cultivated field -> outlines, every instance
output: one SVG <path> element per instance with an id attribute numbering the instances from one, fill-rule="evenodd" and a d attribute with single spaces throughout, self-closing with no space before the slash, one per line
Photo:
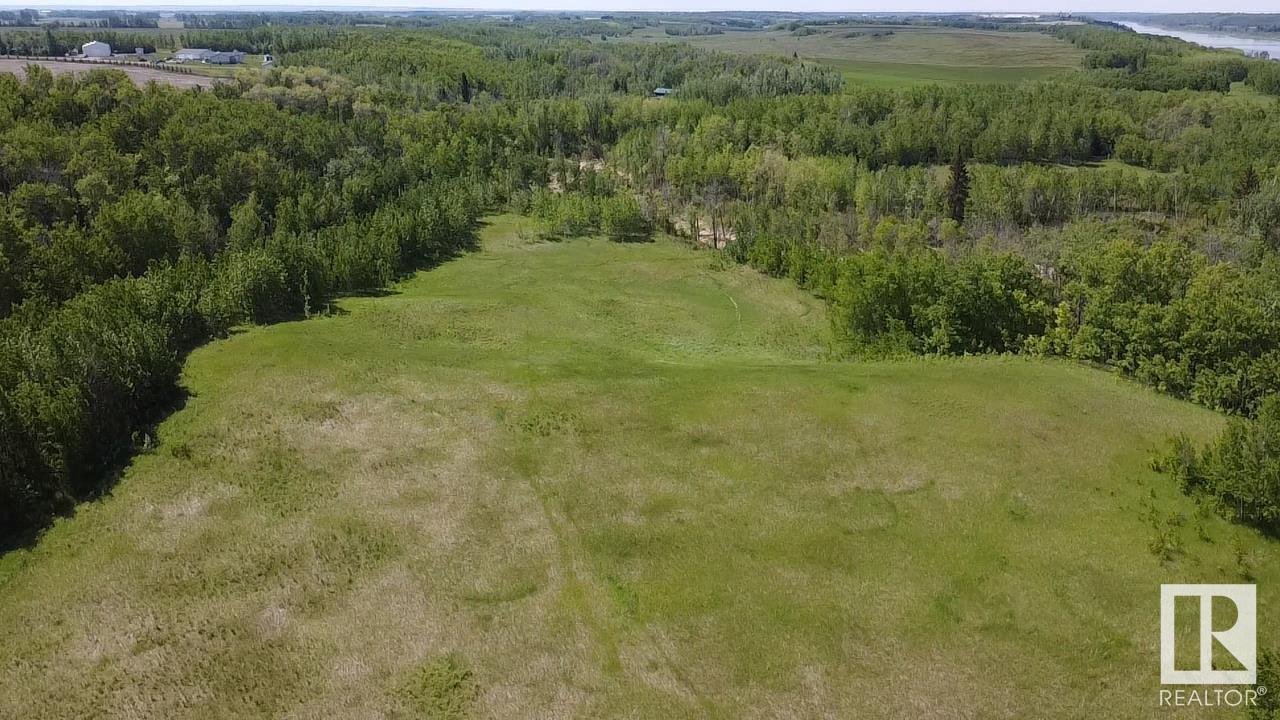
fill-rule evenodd
<path id="1" fill-rule="evenodd" d="M 250 330 L 196 350 L 185 369 L 191 397 L 109 495 L 57 524 L 38 545 L 0 558 L 0 718 L 446 717 L 681 717 L 1082 718 L 1151 716 L 1158 687 L 1158 584 L 1257 578 L 1263 638 L 1276 637 L 1280 559 L 1275 545 L 1203 511 L 1147 466 L 1149 451 L 1173 431 L 1207 439 L 1222 423 L 1216 414 L 1075 364 L 1016 358 L 843 362 L 830 357 L 824 308 L 783 280 L 770 280 L 668 240 L 625 246 L 595 239 L 549 244 L 529 239 L 522 219 L 502 216 L 482 231 L 483 250 L 402 283 L 386 296 L 346 299 L 329 316 Z M 1161 537 L 1168 560 L 1149 549 Z"/>
<path id="2" fill-rule="evenodd" d="M 108 64 L 82 63 L 4 58 L 0 58 L 0 72 L 13 73 L 21 78 L 25 77 L 25 69 L 27 65 L 38 65 L 50 69 L 54 74 L 83 73 L 98 69 L 114 70 L 124 72 L 137 84 L 141 85 L 151 81 L 172 85 L 179 88 L 202 87 L 211 87 L 219 81 L 213 77 L 167 72 L 148 67 Z"/>
<path id="3" fill-rule="evenodd" d="M 728 52 L 794 55 L 841 69 L 849 85 L 897 86 L 933 82 L 1003 82 L 1042 79 L 1078 69 L 1083 54 L 1065 41 L 1036 32 L 1004 32 L 941 28 L 866 26 L 812 27 L 812 34 L 799 35 L 787 30 L 759 31 L 730 31 L 722 34 L 686 38 L 666 35 L 661 28 L 647 28 L 628 37 L 634 40 L 687 42 Z"/>

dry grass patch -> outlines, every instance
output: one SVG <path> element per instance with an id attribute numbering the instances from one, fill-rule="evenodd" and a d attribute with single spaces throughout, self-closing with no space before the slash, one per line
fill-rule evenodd
<path id="1" fill-rule="evenodd" d="M 1171 431 L 1210 436 L 1221 418 L 1096 372 L 1064 363 L 995 358 L 865 363 L 831 361 L 823 306 L 785 283 L 710 261 L 710 254 L 662 238 L 650 245 L 619 245 L 593 239 L 534 246 L 520 239 L 523 220 L 497 217 L 485 233 L 486 249 L 410 280 L 386 297 L 345 299 L 342 314 L 250 330 L 194 352 L 185 371 L 192 398 L 159 429 L 159 448 L 138 458 L 112 494 L 59 523 L 34 547 L 0 557 L 0 718 L 213 718 L 608 717 L 673 718 L 1136 716 L 1148 710 L 1157 672 L 1152 589 L 1162 581 L 1233 581 L 1237 545 L 1253 558 L 1264 622 L 1272 622 L 1279 567 L 1275 544 L 1212 518 L 1177 528 L 1187 551 L 1170 562 L 1149 553 L 1150 514 L 1196 517 L 1194 505 L 1146 467 L 1148 451 Z"/>

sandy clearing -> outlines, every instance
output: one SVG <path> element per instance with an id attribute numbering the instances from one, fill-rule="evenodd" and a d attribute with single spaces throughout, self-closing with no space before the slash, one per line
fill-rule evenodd
<path id="1" fill-rule="evenodd" d="M 151 80 L 180 88 L 211 87 L 222 80 L 220 78 L 174 73 L 147 67 L 140 67 L 102 63 L 76 63 L 48 60 L 33 60 L 10 58 L 0 58 L 0 72 L 9 72 L 24 78 L 26 66 L 32 64 L 40 65 L 49 69 L 55 74 L 80 73 L 102 68 L 124 71 L 136 84 L 142 85 Z"/>

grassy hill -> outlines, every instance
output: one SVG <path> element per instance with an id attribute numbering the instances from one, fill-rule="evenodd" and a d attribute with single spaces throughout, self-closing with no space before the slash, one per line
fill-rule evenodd
<path id="1" fill-rule="evenodd" d="M 627 37 L 632 40 L 656 42 L 682 41 L 722 51 L 749 54 L 793 55 L 835 67 L 843 73 L 847 84 L 892 87 L 923 83 L 1006 82 L 1043 79 L 1078 70 L 1084 54 L 1066 41 L 1036 32 L 1007 32 L 944 28 L 840 25 L 811 27 L 806 35 L 787 30 L 753 31 L 728 31 L 721 34 L 689 37 L 668 36 L 661 28 L 646 28 Z"/>
<path id="2" fill-rule="evenodd" d="M 1084 366 L 1019 358 L 847 362 L 831 359 L 823 307 L 791 287 L 674 243 L 536 242 L 519 218 L 501 217 L 482 231 L 483 250 L 402 283 L 386 296 L 345 299 L 330 316 L 247 331 L 197 350 L 187 364 L 188 403 L 161 426 L 155 450 L 138 458 L 110 495 L 60 522 L 35 546 L 0 558 L 0 717 L 447 717 L 1134 717 L 1153 713 L 1158 685 L 1158 583 L 1259 579 L 1263 639 L 1274 636 L 1280 563 L 1276 546 L 1202 511 L 1146 466 L 1150 450 L 1172 431 L 1208 438 L 1221 418 Z"/>

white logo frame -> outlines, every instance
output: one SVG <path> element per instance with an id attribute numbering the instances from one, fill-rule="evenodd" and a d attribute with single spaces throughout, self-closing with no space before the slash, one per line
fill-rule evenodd
<path id="1" fill-rule="evenodd" d="M 1160 596 L 1161 646 L 1161 683 L 1168 685 L 1251 685 L 1257 682 L 1257 621 L 1256 584 L 1162 584 Z M 1200 598 L 1199 655 L 1199 670 L 1177 670 L 1176 665 L 1176 597 L 1196 597 Z M 1232 601 L 1237 609 L 1237 619 L 1234 627 L 1214 632 L 1212 620 L 1213 597 L 1224 597 Z M 1214 639 L 1238 660 L 1245 670 L 1213 670 L 1212 657 Z"/>

